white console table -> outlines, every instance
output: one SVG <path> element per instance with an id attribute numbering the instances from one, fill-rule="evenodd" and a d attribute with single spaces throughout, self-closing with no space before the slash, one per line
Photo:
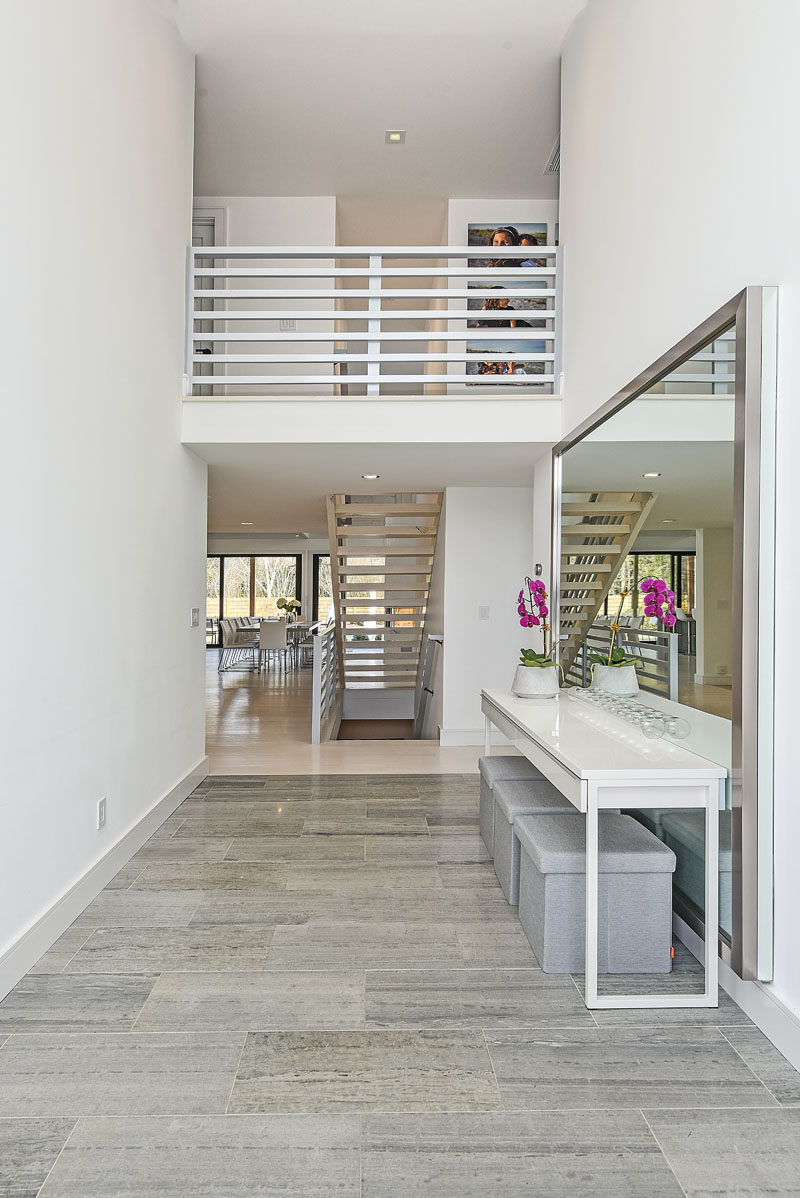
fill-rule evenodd
<path id="1" fill-rule="evenodd" d="M 586 930 L 585 1001 L 588 1008 L 714 1007 L 718 1005 L 718 815 L 721 783 L 726 777 L 726 769 L 692 753 L 670 739 L 647 740 L 636 727 L 590 705 L 568 697 L 566 691 L 552 699 L 517 699 L 510 691 L 483 690 L 482 705 L 486 726 L 486 754 L 491 753 L 491 727 L 496 726 L 586 818 Z M 614 995 L 598 995 L 598 926 L 599 882 L 598 859 L 599 811 L 606 808 L 649 808 L 703 808 L 705 812 L 705 925 L 705 987 L 702 994 L 677 993 Z"/>

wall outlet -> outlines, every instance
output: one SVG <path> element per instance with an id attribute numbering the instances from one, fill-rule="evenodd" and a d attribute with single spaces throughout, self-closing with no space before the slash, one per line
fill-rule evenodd
<path id="1" fill-rule="evenodd" d="M 297 324 L 296 319 L 279 319 L 279 332 L 295 332 L 297 328 Z"/>
<path id="2" fill-rule="evenodd" d="M 726 675 L 728 673 L 728 669 L 727 665 L 719 665 L 717 669 L 718 674 L 722 675 Z"/>
<path id="3" fill-rule="evenodd" d="M 200 626 L 200 607 L 192 607 L 191 610 L 190 623 L 190 627 L 195 628 Z"/>
<path id="4" fill-rule="evenodd" d="M 97 807 L 97 829 L 100 830 L 105 826 L 106 820 L 106 797 L 102 797 L 98 802 Z"/>
<path id="5" fill-rule="evenodd" d="M 489 619 L 490 609 L 488 605 L 480 605 L 478 608 L 478 621 L 488 621 Z"/>

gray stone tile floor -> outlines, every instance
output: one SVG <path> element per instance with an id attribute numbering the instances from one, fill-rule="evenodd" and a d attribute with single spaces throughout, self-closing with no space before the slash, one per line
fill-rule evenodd
<path id="1" fill-rule="evenodd" d="M 583 978 L 543 974 L 503 896 L 477 831 L 478 783 L 474 776 L 212 777 L 197 788 L 0 1005 L 0 1195 L 4 1198 L 238 1198 L 245 1195 L 476 1198 L 540 1195 L 555 1198 L 704 1198 L 711 1195 L 800 1195 L 800 1076 L 725 994 L 716 1010 L 588 1012 L 582 1000 Z M 679 945 L 671 978 L 604 979 L 607 990 L 698 984 L 698 966 Z"/>

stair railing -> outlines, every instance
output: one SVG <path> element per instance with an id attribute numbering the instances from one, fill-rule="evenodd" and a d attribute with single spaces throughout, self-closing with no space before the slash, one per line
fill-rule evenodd
<path id="1" fill-rule="evenodd" d="M 678 634 L 661 629 L 639 628 L 622 626 L 618 635 L 619 646 L 637 663 L 637 676 L 640 689 L 678 702 Z M 594 624 L 589 630 L 566 674 L 567 685 L 588 686 L 591 680 L 591 665 L 589 654 L 608 655 L 612 634 L 609 625 Z"/>
<path id="2" fill-rule="evenodd" d="M 336 626 L 331 624 L 312 633 L 312 688 L 311 743 L 315 745 L 335 738 L 341 718 L 341 698 L 339 679 Z"/>

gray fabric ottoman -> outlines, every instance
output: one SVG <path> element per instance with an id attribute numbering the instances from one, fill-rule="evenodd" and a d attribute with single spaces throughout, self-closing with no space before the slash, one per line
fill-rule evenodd
<path id="1" fill-rule="evenodd" d="M 664 840 L 663 821 L 664 816 L 669 815 L 675 809 L 641 808 L 630 809 L 626 812 L 641 823 L 656 835 L 659 839 Z"/>
<path id="2" fill-rule="evenodd" d="M 478 763 L 480 774 L 480 834 L 488 851 L 493 857 L 494 849 L 494 809 L 493 786 L 496 781 L 501 780 L 542 778 L 542 774 L 524 756 L 518 755 L 481 756 Z"/>
<path id="3" fill-rule="evenodd" d="M 677 863 L 674 880 L 676 887 L 703 912 L 705 904 L 705 812 L 700 810 L 674 811 L 664 815 L 662 822 L 665 842 L 676 853 Z M 720 811 L 719 819 L 719 924 L 727 930 L 731 929 L 731 811 Z"/>
<path id="4" fill-rule="evenodd" d="M 521 816 L 535 817 L 542 814 L 574 813 L 575 809 L 550 782 L 543 778 L 520 780 L 498 780 L 494 786 L 494 868 L 504 894 L 510 905 L 517 905 L 519 898 L 519 881 L 520 847 L 514 833 L 515 820 Z"/>
<path id="5" fill-rule="evenodd" d="M 632 817 L 602 812 L 599 817 L 599 876 L 598 968 L 601 973 L 669 973 L 671 969 L 672 921 L 672 874 L 675 868 L 674 852 Z M 520 817 L 513 826 L 521 847 L 519 912 L 521 924 L 543 971 L 555 973 L 581 973 L 585 966 L 585 816 L 578 814 Z"/>

